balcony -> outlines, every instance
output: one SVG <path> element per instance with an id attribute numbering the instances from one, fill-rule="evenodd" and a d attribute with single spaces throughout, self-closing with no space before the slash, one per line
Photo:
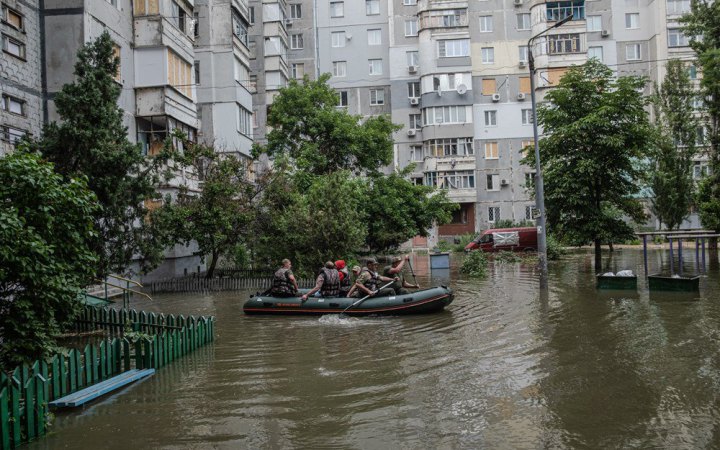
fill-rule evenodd
<path id="1" fill-rule="evenodd" d="M 424 11 L 419 16 L 419 26 L 420 30 L 433 29 L 448 29 L 464 27 L 468 27 L 469 22 L 468 17 L 467 8 L 462 9 L 448 9 Z"/>
<path id="2" fill-rule="evenodd" d="M 167 85 L 164 86 L 136 88 L 136 115 L 141 117 L 166 116 L 173 118 L 193 128 L 198 129 L 198 122 L 195 102 L 171 86 Z"/>
<path id="3" fill-rule="evenodd" d="M 572 21 L 585 20 L 585 9 L 584 0 L 578 1 L 552 2 L 546 3 L 546 9 L 545 11 L 546 21 L 551 22 L 559 21 L 571 15 L 573 16 Z"/>
<path id="4" fill-rule="evenodd" d="M 193 53 L 194 39 L 184 32 L 166 18 L 159 16 L 143 16 L 134 18 L 135 40 L 135 47 L 159 47 L 163 46 L 172 48 L 176 51 L 185 53 L 189 58 Z"/>

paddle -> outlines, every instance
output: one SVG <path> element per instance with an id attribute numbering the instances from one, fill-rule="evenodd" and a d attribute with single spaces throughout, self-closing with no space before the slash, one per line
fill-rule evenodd
<path id="1" fill-rule="evenodd" d="M 356 301 L 342 311 L 341 314 L 343 314 L 348 310 L 360 304 L 368 298 L 372 296 L 370 295 L 366 295 L 366 296 Z M 388 283 L 377 290 L 377 292 L 378 292 L 394 283 L 396 281 L 394 280 L 393 280 Z"/>
<path id="2" fill-rule="evenodd" d="M 408 259 L 407 262 L 414 280 L 415 285 L 419 287 L 419 286 L 416 279 L 414 271 L 412 265 L 410 261 L 410 259 Z"/>

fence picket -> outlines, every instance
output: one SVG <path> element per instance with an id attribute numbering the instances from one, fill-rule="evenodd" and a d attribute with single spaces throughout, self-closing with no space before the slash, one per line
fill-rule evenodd
<path id="1" fill-rule="evenodd" d="M 8 406 L 9 400 L 8 388 L 4 385 L 0 390 L 0 443 L 3 449 L 7 449 L 10 448 L 10 419 Z"/>

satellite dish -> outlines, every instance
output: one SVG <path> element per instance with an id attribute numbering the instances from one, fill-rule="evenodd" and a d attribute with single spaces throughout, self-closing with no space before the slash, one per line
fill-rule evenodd
<path id="1" fill-rule="evenodd" d="M 460 95 L 464 95 L 467 91 L 467 86 L 464 84 L 459 84 L 457 87 L 457 93 Z"/>

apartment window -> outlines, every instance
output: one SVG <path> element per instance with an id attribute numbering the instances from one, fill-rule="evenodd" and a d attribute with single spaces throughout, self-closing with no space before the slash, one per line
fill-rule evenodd
<path id="1" fill-rule="evenodd" d="M 184 60 L 170 49 L 167 53 L 168 63 L 168 83 L 185 96 L 192 98 L 192 81 L 191 79 L 192 65 Z"/>
<path id="2" fill-rule="evenodd" d="M 588 59 L 595 58 L 599 61 L 603 63 L 603 47 L 598 46 L 588 47 Z"/>
<path id="3" fill-rule="evenodd" d="M 248 85 L 248 91 L 251 93 L 256 93 L 257 91 L 257 75 L 250 75 L 246 78 L 249 80 Z"/>
<path id="4" fill-rule="evenodd" d="M 500 189 L 500 175 L 498 174 L 487 174 L 486 177 L 486 187 L 487 191 L 499 191 Z"/>
<path id="5" fill-rule="evenodd" d="M 693 179 L 700 179 L 708 176 L 711 174 L 711 170 L 710 166 L 708 162 L 695 162 L 693 169 Z"/>
<path id="6" fill-rule="evenodd" d="M 696 96 L 692 98 L 691 103 L 693 109 L 697 110 L 702 109 L 704 104 L 703 99 L 701 96 Z"/>
<path id="7" fill-rule="evenodd" d="M 441 107 L 433 107 L 424 109 L 424 125 L 444 124 L 451 123 L 467 123 L 466 106 L 443 106 Z"/>
<path id="8" fill-rule="evenodd" d="M 199 24 L 199 12 L 194 12 L 193 15 L 193 20 L 192 24 L 193 30 L 193 37 L 198 38 L 200 33 L 198 32 L 200 31 Z"/>
<path id="9" fill-rule="evenodd" d="M 235 81 L 245 86 L 252 78 L 249 74 L 248 68 L 242 62 L 238 57 L 234 57 L 234 77 Z"/>
<path id="10" fill-rule="evenodd" d="M 290 7 L 290 18 L 294 19 L 298 19 L 302 18 L 302 5 L 300 4 L 291 4 Z"/>
<path id="11" fill-rule="evenodd" d="M 194 61 L 194 66 L 193 64 L 194 72 L 194 84 L 199 86 L 200 82 L 200 62 L 198 61 Z"/>
<path id="12" fill-rule="evenodd" d="M 382 75 L 383 71 L 383 68 L 382 59 L 370 59 L 369 61 L 368 59 L 369 67 L 369 75 Z"/>
<path id="13" fill-rule="evenodd" d="M 250 111 L 239 105 L 238 106 L 238 113 L 237 128 L 240 133 L 246 136 L 251 136 L 252 124 L 252 114 Z"/>
<path id="14" fill-rule="evenodd" d="M 248 27 L 249 25 L 237 10 L 233 8 L 232 10 L 232 14 L 233 34 L 248 48 Z"/>
<path id="15" fill-rule="evenodd" d="M 249 8 L 249 18 L 250 24 L 254 24 L 255 22 L 255 7 L 251 6 Z"/>
<path id="16" fill-rule="evenodd" d="M 303 37 L 302 33 L 299 33 L 295 34 L 291 34 L 290 37 L 290 49 L 302 49 L 303 47 Z"/>
<path id="17" fill-rule="evenodd" d="M 451 73 L 447 75 L 448 81 L 448 89 L 453 90 L 455 90 L 457 85 L 458 80 L 462 82 L 462 78 L 461 75 L 457 75 L 453 73 Z"/>
<path id="18" fill-rule="evenodd" d="M 22 99 L 5 94 L 2 94 L 2 109 L 8 112 L 19 115 L 24 116 L 26 115 L 25 110 L 25 103 Z"/>
<path id="19" fill-rule="evenodd" d="M 18 30 L 24 30 L 24 16 L 20 13 L 2 4 L 2 18 L 5 23 Z"/>
<path id="20" fill-rule="evenodd" d="M 484 116 L 485 126 L 497 126 L 497 111 L 493 110 L 489 110 L 484 112 Z"/>
<path id="21" fill-rule="evenodd" d="M 21 42 L 6 35 L 2 35 L 2 40 L 3 50 L 7 53 L 19 58 L 25 59 L 26 49 L 25 45 Z"/>
<path id="22" fill-rule="evenodd" d="M 419 52 L 417 51 L 408 51 L 410 52 L 406 52 L 406 57 L 408 66 L 413 66 L 417 67 L 419 64 Z"/>
<path id="23" fill-rule="evenodd" d="M 533 214 L 534 206 L 532 205 L 526 205 L 525 208 L 525 220 L 528 221 L 534 220 Z"/>
<path id="24" fill-rule="evenodd" d="M 159 14 L 159 0 L 133 0 L 133 12 L 135 16 L 154 15 Z"/>
<path id="25" fill-rule="evenodd" d="M 408 6 L 417 5 L 417 0 L 403 0 L 403 5 Z"/>
<path id="26" fill-rule="evenodd" d="M 484 148 L 485 158 L 488 159 L 498 159 L 498 143 L 496 142 L 485 142 L 484 144 Z"/>
<path id="27" fill-rule="evenodd" d="M 184 33 L 187 33 L 186 26 L 186 21 L 187 13 L 177 2 L 173 1 L 171 3 L 171 12 L 172 16 L 170 20 L 174 25 Z"/>
<path id="28" fill-rule="evenodd" d="M 336 77 L 345 77 L 347 72 L 347 65 L 346 61 L 337 61 L 333 62 L 333 76 Z"/>
<path id="29" fill-rule="evenodd" d="M 521 110 L 521 114 L 522 124 L 525 125 L 530 125 L 534 122 L 533 121 L 532 109 L 523 109 Z"/>
<path id="30" fill-rule="evenodd" d="M 380 4 L 379 0 L 366 0 L 366 15 L 376 15 L 380 13 Z"/>
<path id="31" fill-rule="evenodd" d="M 418 162 L 423 160 L 424 154 L 423 156 L 422 146 L 417 145 L 414 145 L 410 146 L 410 157 L 411 161 Z"/>
<path id="32" fill-rule="evenodd" d="M 520 147 L 523 154 L 523 156 L 527 156 L 528 151 L 529 152 L 533 152 L 534 150 L 534 140 L 525 140 L 521 142 L 521 146 Z"/>
<path id="33" fill-rule="evenodd" d="M 341 32 L 332 32 L 331 35 L 331 43 L 332 47 L 336 48 L 345 47 L 346 41 L 346 36 L 344 31 L 339 31 Z"/>
<path id="34" fill-rule="evenodd" d="M 121 69 L 121 48 L 118 44 L 113 44 L 113 55 L 117 62 L 117 67 L 113 79 L 117 82 L 122 84 Z"/>
<path id="35" fill-rule="evenodd" d="M 421 93 L 420 88 L 420 82 L 411 82 L 409 83 L 408 84 L 408 97 L 412 98 L 415 97 L 420 97 Z"/>
<path id="36" fill-rule="evenodd" d="M 573 15 L 572 21 L 585 20 L 585 9 L 584 0 L 577 0 L 574 1 L 550 2 L 546 3 L 546 13 L 547 21 L 559 21 Z"/>
<path id="37" fill-rule="evenodd" d="M 602 29 L 602 20 L 601 16 L 597 15 L 593 15 L 595 16 L 589 16 L 588 15 L 586 25 L 587 23 L 587 31 L 590 32 L 594 32 L 601 31 Z"/>
<path id="38" fill-rule="evenodd" d="M 530 94 L 531 92 L 531 88 L 530 77 L 519 77 L 519 92 L 526 94 Z"/>
<path id="39" fill-rule="evenodd" d="M 500 220 L 500 207 L 489 207 L 488 210 L 488 222 L 493 223 Z"/>
<path id="40" fill-rule="evenodd" d="M 0 139 L 9 142 L 14 145 L 20 141 L 27 133 L 25 130 L 20 129 L 9 126 L 0 127 Z"/>
<path id="41" fill-rule="evenodd" d="M 683 34 L 681 29 L 674 28 L 676 29 L 668 29 L 668 47 L 684 47 L 689 46 L 689 41 L 687 37 Z"/>
<path id="42" fill-rule="evenodd" d="M 370 29 L 367 31 L 368 45 L 373 46 L 381 45 L 382 43 L 382 36 L 381 29 Z"/>
<path id="43" fill-rule="evenodd" d="M 640 44 L 627 44 L 626 47 L 626 59 L 629 61 L 636 60 L 640 60 L 641 58 L 641 53 Z"/>
<path id="44" fill-rule="evenodd" d="M 417 130 L 422 128 L 422 115 L 420 114 L 410 114 L 409 117 L 409 128 Z"/>
<path id="45" fill-rule="evenodd" d="M 445 172 L 440 188 L 445 189 L 471 189 L 475 188 L 475 176 L 473 171 L 468 170 L 466 171 L 457 171 Z"/>
<path id="46" fill-rule="evenodd" d="M 292 63 L 291 65 L 291 69 L 290 74 L 293 79 L 303 79 L 304 75 L 304 63 Z"/>
<path id="47" fill-rule="evenodd" d="M 469 39 L 455 39 L 453 40 L 438 40 L 438 53 L 439 57 L 465 57 L 469 56 Z"/>
<path id="48" fill-rule="evenodd" d="M 529 13 L 521 13 L 516 15 L 517 21 L 517 29 L 520 30 L 530 30 L 531 28 L 531 14 Z"/>
<path id="49" fill-rule="evenodd" d="M 528 61 L 528 49 L 527 45 L 522 45 L 518 47 L 519 59 L 520 62 L 524 62 L 527 63 Z"/>
<path id="50" fill-rule="evenodd" d="M 688 68 L 688 74 L 690 79 L 695 80 L 697 79 L 697 69 L 695 65 L 689 65 Z"/>
<path id="51" fill-rule="evenodd" d="M 625 15 L 625 19 L 626 29 L 638 29 L 639 27 L 639 13 L 626 13 Z"/>
<path id="52" fill-rule="evenodd" d="M 437 186 L 437 172 L 426 172 L 424 175 L 424 184 L 427 186 Z"/>
<path id="53" fill-rule="evenodd" d="M 581 51 L 580 38 L 580 34 L 575 33 L 573 34 L 557 34 L 548 36 L 548 53 L 552 55 L 555 54 L 560 54 L 577 53 Z"/>
<path id="54" fill-rule="evenodd" d="M 370 89 L 370 104 L 373 105 L 384 105 L 384 101 L 385 93 L 383 89 Z"/>
<path id="55" fill-rule="evenodd" d="M 493 64 L 494 62 L 494 48 L 492 47 L 485 47 L 481 49 L 482 64 Z"/>
<path id="56" fill-rule="evenodd" d="M 408 37 L 413 36 L 417 36 L 418 34 L 418 23 L 417 19 L 412 19 L 410 20 L 405 20 L 405 36 Z"/>
<path id="57" fill-rule="evenodd" d="M 425 154 L 436 157 L 451 156 L 469 156 L 474 154 L 471 137 L 465 137 L 461 138 L 452 138 L 432 139 L 425 142 Z"/>
<path id="58" fill-rule="evenodd" d="M 481 16 L 479 17 L 480 23 L 480 32 L 492 32 L 493 30 L 493 17 L 491 16 Z"/>
<path id="59" fill-rule="evenodd" d="M 331 2 L 330 5 L 330 16 L 335 18 L 344 16 L 344 2 Z"/>
<path id="60" fill-rule="evenodd" d="M 339 97 L 339 101 L 338 106 L 341 107 L 347 107 L 348 105 L 348 91 L 339 91 L 338 93 Z"/>
<path id="61" fill-rule="evenodd" d="M 673 15 L 681 15 L 690 12 L 690 0 L 667 0 L 667 13 Z"/>
<path id="62" fill-rule="evenodd" d="M 467 17 L 467 9 L 444 9 L 440 10 L 435 10 L 423 13 L 421 16 L 422 28 L 443 28 L 467 26 L 468 22 Z"/>
<path id="63" fill-rule="evenodd" d="M 535 172 L 527 172 L 524 174 L 525 178 L 525 187 L 532 189 L 534 189 L 535 185 Z"/>

